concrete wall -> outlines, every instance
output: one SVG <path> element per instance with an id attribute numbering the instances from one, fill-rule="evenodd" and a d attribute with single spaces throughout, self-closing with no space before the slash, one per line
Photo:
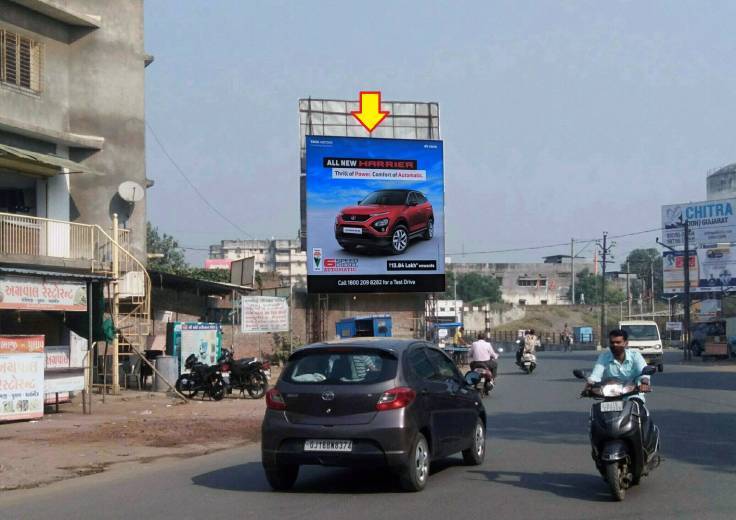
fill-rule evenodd
<path id="1" fill-rule="evenodd" d="M 43 43 L 42 62 L 42 93 L 31 94 L 0 84 L 0 116 L 5 123 L 15 121 L 35 130 L 33 139 L 27 139 L 24 147 L 50 153 L 39 148 L 56 143 L 55 153 L 79 162 L 92 169 L 106 173 L 105 177 L 71 175 L 71 220 L 99 225 L 106 229 L 111 228 L 111 213 L 118 213 L 123 224 L 132 230 L 132 249 L 139 258 L 145 258 L 145 201 L 131 208 L 117 196 L 117 186 L 126 179 L 146 185 L 145 160 L 144 85 L 143 0 L 100 1 L 96 0 L 66 0 L 57 4 L 79 13 L 99 16 L 100 27 L 96 29 L 69 25 L 6 0 L 0 0 L 0 26 L 17 32 Z M 85 142 L 84 135 L 105 138 L 101 151 Z M 12 125 L 5 132 L 19 134 Z M 19 145 L 1 137 L 0 141 L 12 145 Z M 77 144 L 62 141 L 79 138 Z"/>
<path id="2" fill-rule="evenodd" d="M 464 326 L 467 331 L 487 331 L 509 322 L 525 318 L 526 312 L 524 306 L 515 306 L 507 309 L 492 309 L 487 312 L 477 307 L 473 307 L 463 311 L 462 320 Z"/>

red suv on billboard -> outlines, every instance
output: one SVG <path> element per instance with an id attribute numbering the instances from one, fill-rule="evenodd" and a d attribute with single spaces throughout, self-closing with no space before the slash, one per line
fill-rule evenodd
<path id="1" fill-rule="evenodd" d="M 341 247 L 349 251 L 355 250 L 360 246 L 373 249 L 389 249 L 394 254 L 403 254 L 412 238 L 421 237 L 428 241 L 434 236 L 434 219 L 432 205 L 421 192 L 410 190 L 387 189 L 372 192 L 356 205 L 343 208 L 335 219 L 335 236 Z"/>

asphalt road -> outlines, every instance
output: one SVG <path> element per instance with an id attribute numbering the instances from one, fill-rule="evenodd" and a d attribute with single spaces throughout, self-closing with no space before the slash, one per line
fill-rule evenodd
<path id="1" fill-rule="evenodd" d="M 725 370 L 678 364 L 680 353 L 668 353 L 665 372 L 653 377 L 654 392 L 648 398 L 650 409 L 662 432 L 664 462 L 660 468 L 628 492 L 624 503 L 613 502 L 590 457 L 586 427 L 590 400 L 577 399 L 581 384 L 571 376 L 571 368 L 592 366 L 592 353 L 541 353 L 539 370 L 530 377 L 521 373 L 508 356 L 502 360 L 498 387 L 485 403 L 489 411 L 488 454 L 483 467 L 465 468 L 458 457 L 435 463 L 427 489 L 421 493 L 400 493 L 393 480 L 380 471 L 356 473 L 343 469 L 305 468 L 292 493 L 271 493 L 261 471 L 258 445 L 200 457 L 117 468 L 105 473 L 58 483 L 45 488 L 7 493 L 0 497 L 0 518 L 29 519 L 104 518 L 108 519 L 211 518 L 276 518 L 357 519 L 424 518 L 428 519 L 473 518 L 521 519 L 660 518 L 736 518 L 736 366 Z"/>

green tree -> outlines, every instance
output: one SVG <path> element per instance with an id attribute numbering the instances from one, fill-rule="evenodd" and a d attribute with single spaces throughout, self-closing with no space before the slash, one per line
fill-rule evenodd
<path id="1" fill-rule="evenodd" d="M 580 297 L 584 294 L 584 300 L 586 304 L 596 305 L 601 303 L 602 281 L 602 276 L 591 273 L 587 268 L 576 274 L 576 303 L 580 303 Z M 606 285 L 606 303 L 613 304 L 617 304 L 626 300 L 625 293 L 608 282 Z M 571 295 L 571 290 L 568 290 L 568 299 Z"/>
<path id="2" fill-rule="evenodd" d="M 630 283 L 633 298 L 638 298 L 641 293 L 644 285 L 649 289 L 651 284 L 652 268 L 654 276 L 654 294 L 655 298 L 660 298 L 663 293 L 663 283 L 662 256 L 658 250 L 653 248 L 635 249 L 630 252 L 625 261 L 621 266 L 621 270 L 626 272 L 628 266 L 629 272 L 637 276 L 638 281 Z"/>
<path id="3" fill-rule="evenodd" d="M 494 303 L 502 301 L 502 298 L 499 281 L 493 276 L 487 276 L 477 273 L 466 273 L 458 276 L 458 297 L 464 301 L 472 304 L 485 303 Z"/>
<path id="4" fill-rule="evenodd" d="M 160 231 L 148 221 L 147 226 L 147 249 L 149 254 L 160 254 L 164 256 L 160 258 L 153 258 L 148 261 L 148 269 L 171 273 L 180 273 L 188 267 L 183 253 L 174 237 Z"/>

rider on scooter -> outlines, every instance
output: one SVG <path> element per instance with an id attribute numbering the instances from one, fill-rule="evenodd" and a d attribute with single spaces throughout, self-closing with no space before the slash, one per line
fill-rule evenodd
<path id="1" fill-rule="evenodd" d="M 593 370 L 586 383 L 585 390 L 589 391 L 593 384 L 606 380 L 615 379 L 624 384 L 630 383 L 637 384 L 642 392 L 647 392 L 651 390 L 649 376 L 642 375 L 642 370 L 648 365 L 642 356 L 636 349 L 628 349 L 628 334 L 626 330 L 616 329 L 609 332 L 609 351 L 603 353 L 598 357 Z M 649 413 L 644 405 L 645 399 L 642 393 L 630 397 L 640 401 L 646 415 L 642 419 L 643 421 L 649 419 Z"/>

